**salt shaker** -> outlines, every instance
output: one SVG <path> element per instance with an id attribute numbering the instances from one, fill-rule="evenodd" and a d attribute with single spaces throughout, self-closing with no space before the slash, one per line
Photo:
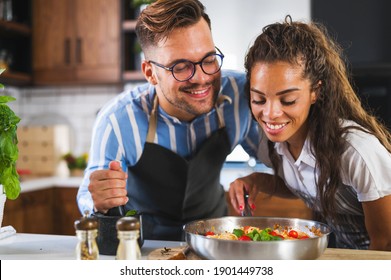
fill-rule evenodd
<path id="1" fill-rule="evenodd" d="M 79 220 L 75 221 L 76 236 L 78 237 L 78 242 L 76 248 L 76 260 L 97 260 L 99 257 L 99 251 L 98 246 L 96 240 L 98 233 L 98 221 L 94 218 L 89 216 L 89 211 L 86 211 L 83 217 Z"/>
<path id="2" fill-rule="evenodd" d="M 129 217 L 123 217 L 118 220 L 116 224 L 117 236 L 119 240 L 119 244 L 117 249 L 116 260 L 136 260 L 141 258 L 141 254 L 139 245 L 138 240 L 140 233 L 140 224 L 139 220 L 135 217 L 127 216 Z"/>

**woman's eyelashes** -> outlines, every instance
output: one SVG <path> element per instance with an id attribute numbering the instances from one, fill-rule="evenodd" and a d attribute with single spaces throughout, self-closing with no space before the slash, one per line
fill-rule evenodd
<path id="1" fill-rule="evenodd" d="M 262 105 L 266 103 L 266 100 L 258 100 L 252 99 L 252 104 L 258 105 Z"/>
<path id="2" fill-rule="evenodd" d="M 284 106 L 290 106 L 295 104 L 296 103 L 296 99 L 291 101 L 287 100 L 280 100 L 280 103 Z M 256 105 L 263 105 L 267 103 L 266 99 L 256 100 L 257 99 L 252 99 L 251 102 Z"/>
<path id="3" fill-rule="evenodd" d="M 281 104 L 285 106 L 290 106 L 295 104 L 296 102 L 296 100 L 289 101 L 281 100 Z"/>

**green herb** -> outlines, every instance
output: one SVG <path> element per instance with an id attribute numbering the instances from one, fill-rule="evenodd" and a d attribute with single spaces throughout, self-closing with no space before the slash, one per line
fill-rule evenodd
<path id="1" fill-rule="evenodd" d="M 125 215 L 126 216 L 133 216 L 137 215 L 137 210 L 128 210 Z"/>
<path id="2" fill-rule="evenodd" d="M 9 199 L 16 199 L 19 195 L 21 189 L 20 188 L 19 176 L 16 170 L 16 161 L 18 158 L 18 152 L 17 143 L 18 143 L 16 131 L 20 119 L 9 107 L 7 103 L 16 99 L 9 96 L 0 96 L 0 184 L 3 185 L 6 196 Z"/>
<path id="3" fill-rule="evenodd" d="M 135 7 L 140 7 L 142 5 L 147 5 L 152 3 L 156 0 L 133 0 L 132 2 L 132 6 Z"/>
<path id="4" fill-rule="evenodd" d="M 232 233 L 239 238 L 244 235 L 244 231 L 241 229 L 234 229 Z"/>
<path id="5" fill-rule="evenodd" d="M 274 236 L 271 234 L 272 230 L 271 228 L 266 228 L 260 231 L 259 231 L 255 229 L 249 233 L 247 235 L 254 241 L 268 241 L 277 240 L 281 240 L 281 238 L 277 236 Z"/>

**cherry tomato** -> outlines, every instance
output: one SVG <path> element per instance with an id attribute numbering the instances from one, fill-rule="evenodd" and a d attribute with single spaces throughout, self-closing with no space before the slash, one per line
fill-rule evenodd
<path id="1" fill-rule="evenodd" d="M 211 235 L 215 235 L 216 234 L 212 231 L 209 231 L 205 233 L 205 236 Z"/>
<path id="2" fill-rule="evenodd" d="M 307 239 L 310 237 L 307 235 L 302 235 L 302 236 L 298 238 L 300 239 Z"/>
<path id="3" fill-rule="evenodd" d="M 238 238 L 238 240 L 245 241 L 252 241 L 252 240 L 249 236 L 245 235 L 242 235 L 242 236 Z"/>
<path id="4" fill-rule="evenodd" d="M 298 232 L 294 230 L 290 230 L 288 233 L 288 236 L 294 238 L 298 238 Z"/>

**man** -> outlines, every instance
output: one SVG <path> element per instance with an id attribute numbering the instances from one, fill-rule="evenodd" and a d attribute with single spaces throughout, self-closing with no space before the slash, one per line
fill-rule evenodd
<path id="1" fill-rule="evenodd" d="M 224 56 L 214 44 L 212 37 L 210 20 L 199 0 L 159 0 L 148 6 L 141 14 L 137 23 L 136 32 L 145 56 L 142 66 L 142 70 L 148 83 L 120 95 L 104 107 L 98 115 L 93 134 L 89 161 L 85 176 L 77 197 L 80 210 L 98 211 L 106 214 L 110 208 L 125 205 L 126 210 L 136 210 L 143 215 L 143 239 L 182 240 L 182 224 L 193 220 L 227 215 L 224 189 L 220 184 L 220 172 L 226 157 L 238 143 L 254 157 L 260 136 L 256 124 L 252 119 L 244 93 L 245 75 L 233 72 L 220 72 Z"/>

